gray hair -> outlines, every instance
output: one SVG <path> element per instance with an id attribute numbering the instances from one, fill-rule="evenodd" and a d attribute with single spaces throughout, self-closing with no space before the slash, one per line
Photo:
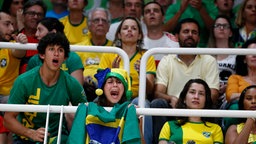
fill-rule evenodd
<path id="1" fill-rule="evenodd" d="M 88 17 L 87 25 L 90 26 L 91 24 L 92 16 L 94 12 L 98 11 L 102 11 L 106 13 L 108 22 L 110 25 L 111 21 L 111 15 L 109 11 L 110 10 L 108 10 L 104 8 L 99 7 L 97 8 L 96 8 L 89 12 Z"/>

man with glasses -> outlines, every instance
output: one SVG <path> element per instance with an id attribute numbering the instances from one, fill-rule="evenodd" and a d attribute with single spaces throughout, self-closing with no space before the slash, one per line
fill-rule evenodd
<path id="1" fill-rule="evenodd" d="M 112 41 L 109 41 L 106 37 L 106 33 L 108 32 L 111 21 L 111 15 L 108 10 L 101 8 L 97 8 L 89 12 L 88 19 L 88 28 L 90 32 L 90 36 L 89 36 L 82 42 L 78 44 L 80 45 L 84 45 L 103 46 L 112 46 Z M 92 101 L 98 96 L 94 93 L 97 87 L 97 81 L 94 77 L 94 74 L 96 74 L 100 61 L 102 54 L 103 53 L 89 52 L 77 52 L 80 57 L 81 57 L 84 67 L 84 78 L 85 76 L 84 83 L 85 81 L 84 86 L 85 91 L 88 96 L 88 101 Z"/>
<path id="2" fill-rule="evenodd" d="M 133 17 L 138 18 L 136 19 L 140 20 L 144 36 L 147 32 L 147 30 L 146 26 L 141 19 L 144 4 L 144 0 L 123 0 L 124 12 L 124 17 L 130 16 Z M 107 39 L 112 40 L 110 41 L 114 41 L 117 28 L 120 24 L 122 22 L 117 22 L 115 23 L 110 25 L 110 28 L 107 34 Z"/>
<path id="3" fill-rule="evenodd" d="M 44 18 L 45 14 L 47 9 L 45 4 L 44 4 L 42 0 L 30 0 L 26 2 L 23 8 L 23 12 L 24 28 L 20 31 L 23 33 L 27 36 L 29 44 L 30 43 L 38 43 L 38 41 L 36 37 L 35 38 L 35 34 L 37 30 L 37 25 L 40 20 Z M 26 53 L 25 57 L 22 58 L 20 66 L 20 73 L 22 73 L 26 72 L 26 69 L 27 63 L 32 56 L 38 53 L 37 52 L 36 50 L 27 50 Z"/>

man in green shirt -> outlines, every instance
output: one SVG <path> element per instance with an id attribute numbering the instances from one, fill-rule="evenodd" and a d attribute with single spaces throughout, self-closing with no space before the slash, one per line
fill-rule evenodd
<path id="1" fill-rule="evenodd" d="M 83 89 L 79 82 L 74 78 L 67 73 L 60 69 L 60 67 L 65 59 L 69 56 L 70 48 L 69 43 L 65 35 L 58 33 L 50 33 L 43 37 L 40 41 L 37 48 L 41 59 L 43 62 L 43 64 L 19 76 L 14 83 L 8 102 L 10 104 L 19 104 L 42 105 L 69 105 L 69 101 L 73 105 L 77 105 L 80 103 L 87 102 L 85 94 Z M 14 143 L 19 142 L 24 143 L 28 143 L 43 142 L 44 140 L 46 113 L 30 112 L 5 112 L 4 119 L 5 125 L 10 131 L 14 133 Z M 57 139 L 58 130 L 60 114 L 56 113 L 50 114 L 48 130 L 48 143 L 56 143 Z M 65 143 L 68 134 L 65 117 L 64 119 L 62 129 L 61 143 Z"/>

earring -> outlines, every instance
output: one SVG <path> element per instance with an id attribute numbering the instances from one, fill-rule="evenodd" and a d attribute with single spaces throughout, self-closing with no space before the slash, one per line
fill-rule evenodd
<path id="1" fill-rule="evenodd" d="M 137 50 L 138 49 L 142 48 L 143 44 L 143 41 L 142 40 L 138 40 L 137 43 L 136 48 L 137 46 Z"/>
<path id="2" fill-rule="evenodd" d="M 122 45 L 121 40 L 120 39 L 116 39 L 118 40 L 114 40 L 116 41 L 114 42 L 116 47 L 120 47 L 121 49 Z"/>

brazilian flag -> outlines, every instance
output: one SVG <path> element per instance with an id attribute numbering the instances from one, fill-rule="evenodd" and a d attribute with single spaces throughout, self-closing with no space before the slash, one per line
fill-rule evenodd
<path id="1" fill-rule="evenodd" d="M 139 128 L 138 119 L 136 115 L 136 110 L 133 105 L 129 106 L 129 101 L 122 104 L 117 104 L 112 108 L 110 112 L 104 109 L 104 107 L 98 105 L 92 102 L 91 101 L 88 105 L 81 103 L 78 107 L 69 137 L 67 143 L 70 144 L 141 144 L 140 132 Z"/>

